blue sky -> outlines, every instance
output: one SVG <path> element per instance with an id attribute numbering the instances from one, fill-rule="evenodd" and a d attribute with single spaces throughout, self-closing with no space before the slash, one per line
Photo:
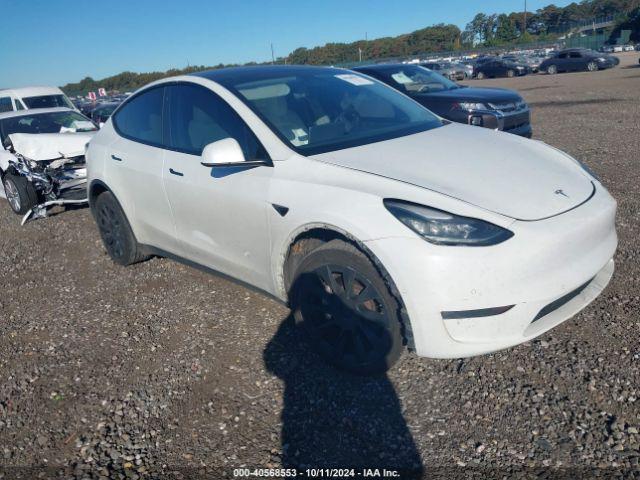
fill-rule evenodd
<path id="1" fill-rule="evenodd" d="M 523 8 L 524 0 L 401 0 L 278 0 L 240 0 L 232 1 L 198 0 L 108 0 L 93 2 L 80 2 L 76 0 L 2 0 L 2 27 L 0 33 L 0 88 L 39 84 L 60 85 L 89 76 L 98 79 L 127 70 L 136 71 L 164 70 L 174 67 L 268 60 L 271 56 L 269 44 L 273 43 L 276 56 L 283 56 L 300 46 L 311 47 L 330 42 L 348 42 L 360 39 L 397 35 L 438 23 L 452 23 L 462 27 L 478 12 L 493 13 L 508 12 Z M 550 3 L 562 6 L 571 2 L 563 0 L 553 1 L 528 0 L 528 10 L 535 10 Z"/>

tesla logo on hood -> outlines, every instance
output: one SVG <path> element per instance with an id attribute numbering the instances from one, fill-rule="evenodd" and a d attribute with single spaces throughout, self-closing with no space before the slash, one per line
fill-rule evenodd
<path id="1" fill-rule="evenodd" d="M 569 198 L 569 196 L 561 189 L 557 189 L 554 193 L 557 195 L 561 195 L 566 197 Z"/>

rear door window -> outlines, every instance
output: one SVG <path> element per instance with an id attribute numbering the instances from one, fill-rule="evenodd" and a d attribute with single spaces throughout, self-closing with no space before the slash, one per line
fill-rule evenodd
<path id="1" fill-rule="evenodd" d="M 165 87 L 156 87 L 142 92 L 129 100 L 119 109 L 113 120 L 116 131 L 122 136 L 131 140 L 155 146 L 163 146 L 162 123 L 162 116 Z"/>
<path id="2" fill-rule="evenodd" d="M 0 113 L 2 112 L 6 112 L 13 111 L 13 107 L 11 98 L 9 97 L 3 97 L 1 98 L 0 99 Z"/>

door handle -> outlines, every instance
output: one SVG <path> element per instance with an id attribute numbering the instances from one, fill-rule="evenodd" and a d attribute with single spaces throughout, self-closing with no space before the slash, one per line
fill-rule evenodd
<path id="1" fill-rule="evenodd" d="M 111 157 L 112 160 L 122 162 L 122 158 L 116 156 L 112 154 Z"/>
<path id="2" fill-rule="evenodd" d="M 174 175 L 181 177 L 185 175 L 181 172 L 177 171 L 172 168 L 169 168 L 169 172 Z"/>

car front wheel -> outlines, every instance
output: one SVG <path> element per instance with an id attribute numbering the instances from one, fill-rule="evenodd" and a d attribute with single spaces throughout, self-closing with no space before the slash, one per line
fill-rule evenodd
<path id="1" fill-rule="evenodd" d="M 27 178 L 17 175 L 8 172 L 3 179 L 3 185 L 6 197 L 12 210 L 17 214 L 24 215 L 33 207 L 38 203 L 38 198 L 37 193 L 33 185 Z"/>
<path id="2" fill-rule="evenodd" d="M 481 80 L 485 78 L 485 74 L 482 72 L 478 72 L 476 76 L 477 79 Z"/>
<path id="3" fill-rule="evenodd" d="M 104 245 L 107 252 L 113 261 L 118 264 L 125 266 L 145 260 L 148 256 L 143 251 L 135 237 L 128 221 L 123 211 L 118 202 L 111 192 L 105 192 L 99 195 L 92 206 L 93 213 Z"/>
<path id="4" fill-rule="evenodd" d="M 598 70 L 598 66 L 596 62 L 589 62 L 587 65 L 587 70 L 592 72 Z"/>
<path id="5" fill-rule="evenodd" d="M 291 304 L 295 321 L 308 335 L 315 350 L 328 362 L 351 373 L 368 375 L 385 372 L 398 360 L 403 348 L 400 311 L 396 300 L 382 276 L 366 255 L 354 246 L 341 240 L 332 240 L 309 253 L 301 262 L 296 272 L 291 290 Z"/>

